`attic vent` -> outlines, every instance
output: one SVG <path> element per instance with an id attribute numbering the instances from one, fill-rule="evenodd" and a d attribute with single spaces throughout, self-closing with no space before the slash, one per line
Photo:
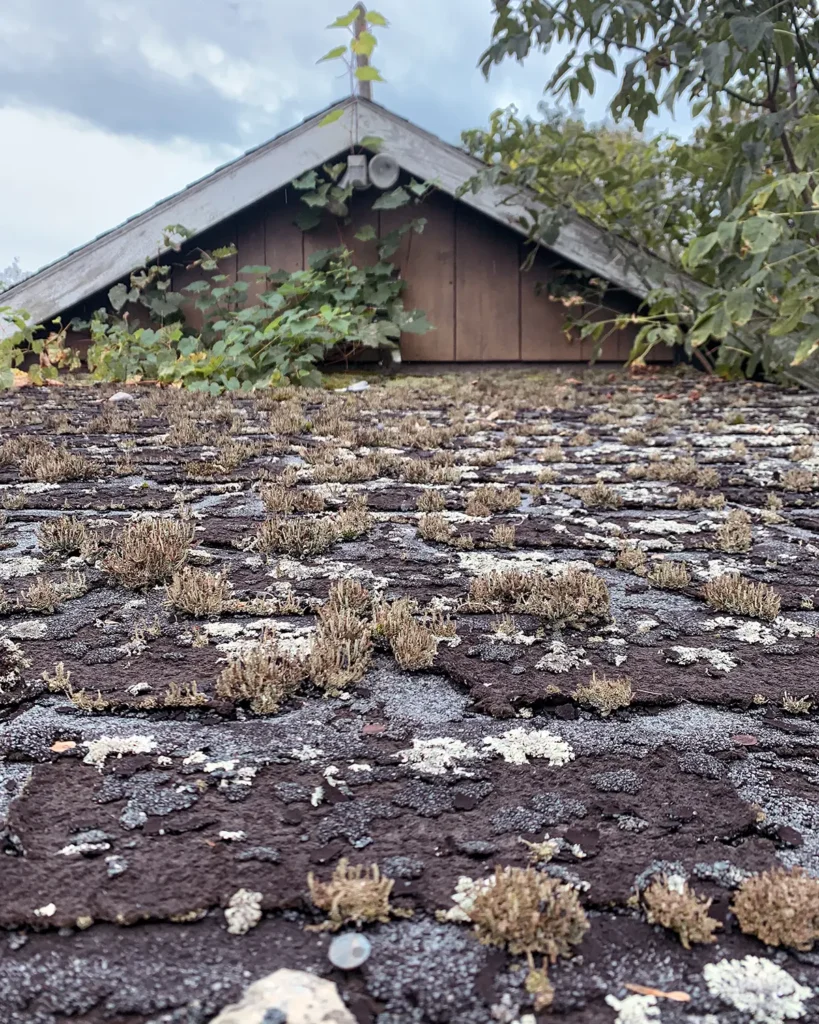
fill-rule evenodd
<path id="1" fill-rule="evenodd" d="M 339 184 L 343 187 L 350 185 L 357 189 L 367 189 L 371 184 L 381 189 L 388 189 L 397 182 L 400 172 L 400 168 L 395 158 L 385 153 L 379 153 L 368 159 L 366 155 L 360 154 L 354 154 L 349 157 L 347 163 L 347 168 Z"/>

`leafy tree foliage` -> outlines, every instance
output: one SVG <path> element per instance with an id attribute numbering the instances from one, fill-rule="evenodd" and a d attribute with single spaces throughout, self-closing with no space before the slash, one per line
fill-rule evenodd
<path id="1" fill-rule="evenodd" d="M 518 188 L 531 187 L 550 202 L 569 207 L 649 251 L 655 251 L 688 273 L 692 283 L 686 292 L 652 291 L 631 358 L 640 361 L 651 346 L 664 341 L 715 352 L 716 367 L 725 374 L 754 373 L 761 365 L 769 375 L 814 377 L 819 342 L 819 36 L 819 7 L 814 0 L 497 0 L 491 43 L 480 59 L 485 73 L 508 57 L 523 61 L 532 50 L 553 50 L 560 58 L 545 88 L 551 97 L 576 103 L 611 74 L 617 81 L 609 107 L 610 117 L 633 131 L 588 130 L 577 124 L 534 123 L 498 111 L 487 133 L 468 133 L 466 142 L 488 159 L 491 179 Z M 635 135 L 660 108 L 687 109 L 699 124 L 691 141 L 682 143 L 666 138 L 647 140 Z M 560 213 L 546 213 L 534 202 L 529 213 L 532 234 L 559 230 Z M 585 325 L 586 336 L 600 338 L 606 325 Z M 636 268 L 650 266 L 639 251 L 630 254 Z M 566 131 L 565 146 L 555 136 Z"/>

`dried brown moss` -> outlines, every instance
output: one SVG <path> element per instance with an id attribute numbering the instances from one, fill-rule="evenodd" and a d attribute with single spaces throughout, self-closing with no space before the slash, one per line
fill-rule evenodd
<path id="1" fill-rule="evenodd" d="M 630 546 L 625 546 L 618 551 L 615 561 L 616 568 L 626 571 L 637 572 L 644 570 L 647 561 L 647 557 L 644 551 L 638 547 Z"/>
<path id="2" fill-rule="evenodd" d="M 198 689 L 196 681 L 185 683 L 170 682 L 163 699 L 164 707 L 192 707 L 206 705 L 209 697 Z"/>
<path id="3" fill-rule="evenodd" d="M 63 446 L 56 446 L 46 441 L 39 440 L 30 445 L 28 451 L 19 462 L 19 472 L 23 479 L 54 483 L 86 479 L 95 473 L 95 465 L 83 456 L 75 455 Z"/>
<path id="4" fill-rule="evenodd" d="M 478 487 L 470 494 L 465 509 L 466 513 L 473 516 L 484 517 L 496 512 L 511 511 L 518 508 L 522 498 L 520 490 L 516 487 L 483 485 Z"/>
<path id="5" fill-rule="evenodd" d="M 372 626 L 357 610 L 339 601 L 330 601 L 318 610 L 316 632 L 307 662 L 307 670 L 312 681 L 330 696 L 336 696 L 363 677 L 369 667 L 372 656 Z"/>
<path id="6" fill-rule="evenodd" d="M 166 590 L 168 604 L 176 610 L 194 617 L 202 617 L 221 614 L 232 590 L 224 573 L 214 572 L 199 568 L 185 567 L 174 575 Z"/>
<path id="7" fill-rule="evenodd" d="M 628 677 L 609 678 L 593 673 L 590 681 L 577 687 L 573 695 L 578 702 L 592 707 L 605 717 L 618 709 L 629 706 L 633 699 L 633 691 L 631 681 Z"/>
<path id="8" fill-rule="evenodd" d="M 779 615 L 781 602 L 780 596 L 769 585 L 762 583 L 754 583 L 734 573 L 728 573 L 708 581 L 702 589 L 702 594 L 709 605 L 717 610 L 768 620 L 773 620 Z"/>
<path id="9" fill-rule="evenodd" d="M 438 644 L 437 635 L 428 626 L 417 621 L 413 614 L 413 603 L 408 599 L 402 599 L 391 603 L 383 602 L 376 606 L 374 616 L 374 625 L 375 635 L 386 639 L 398 665 L 405 670 L 414 671 L 429 667 L 433 664 Z"/>
<path id="10" fill-rule="evenodd" d="M 486 612 L 522 612 L 538 615 L 551 622 L 581 623 L 608 620 L 610 608 L 609 595 L 605 582 L 592 573 L 572 569 L 553 577 L 541 573 L 511 569 L 493 571 L 473 578 L 464 607 L 467 611 Z"/>
<path id="11" fill-rule="evenodd" d="M 716 539 L 718 548 L 727 553 L 744 553 L 750 551 L 752 544 L 752 533 L 750 516 L 742 510 L 735 509 L 730 511 L 726 520 L 718 528 L 716 532 Z"/>
<path id="12" fill-rule="evenodd" d="M 543 954 L 552 964 L 560 957 L 570 957 L 573 947 L 581 942 L 589 927 L 589 923 L 575 890 L 570 884 L 538 872 L 534 868 L 496 867 L 492 884 L 481 886 L 467 914 L 474 925 L 477 937 L 482 943 L 507 948 L 512 954 Z"/>
<path id="13" fill-rule="evenodd" d="M 347 925 L 361 926 L 373 922 L 388 923 L 391 916 L 410 917 L 412 912 L 390 906 L 390 897 L 394 884 L 393 880 L 381 874 L 377 864 L 352 866 L 344 857 L 338 862 L 329 881 L 324 883 L 309 872 L 307 879 L 310 898 L 316 907 L 328 914 L 328 920 L 317 926 L 308 926 L 311 931 L 336 931 Z"/>
<path id="14" fill-rule="evenodd" d="M 117 539 L 103 562 L 104 569 L 126 587 L 138 589 L 162 583 L 169 579 L 185 563 L 194 535 L 193 525 L 189 522 L 158 518 L 132 522 L 125 527 Z"/>
<path id="15" fill-rule="evenodd" d="M 446 506 L 446 502 L 441 492 L 435 490 L 429 489 L 423 491 L 419 496 L 416 503 L 417 510 L 423 512 L 440 512 L 445 510 Z"/>
<path id="16" fill-rule="evenodd" d="M 768 945 L 786 947 L 809 952 L 819 937 L 819 880 L 808 875 L 798 866 L 789 870 L 776 868 L 753 876 L 742 883 L 735 896 L 731 908 L 738 920 L 742 931 L 755 936 Z"/>
<path id="17" fill-rule="evenodd" d="M 516 527 L 512 524 L 498 524 L 491 529 L 488 539 L 488 545 L 492 547 L 508 549 L 514 549 L 516 540 Z"/>
<path id="18" fill-rule="evenodd" d="M 277 553 L 285 553 L 299 557 L 323 553 L 339 540 L 339 535 L 334 517 L 325 517 L 306 519 L 289 519 L 277 516 L 262 523 L 255 536 L 255 548 L 264 554 Z"/>
<path id="19" fill-rule="evenodd" d="M 37 534 L 40 547 L 47 554 L 53 554 L 61 556 L 84 555 L 91 554 L 95 547 L 95 541 L 86 523 L 72 516 L 60 516 L 54 519 L 47 520 L 40 524 Z"/>
<path id="20" fill-rule="evenodd" d="M 716 941 L 714 933 L 722 925 L 707 914 L 713 900 L 697 896 L 686 882 L 670 882 L 667 876 L 663 875 L 653 881 L 642 893 L 642 901 L 648 923 L 660 925 L 677 933 L 684 948 L 690 949 L 692 943 L 709 944 Z"/>
<path id="21" fill-rule="evenodd" d="M 268 511 L 281 514 L 300 513 L 315 513 L 324 511 L 325 505 L 325 499 L 316 491 L 287 487 L 277 481 L 261 486 L 260 497 Z"/>
<path id="22" fill-rule="evenodd" d="M 666 589 L 682 589 L 689 585 L 691 581 L 690 570 L 686 562 L 671 560 L 664 560 L 653 563 L 646 577 L 653 585 Z"/>
<path id="23" fill-rule="evenodd" d="M 52 614 L 57 611 L 64 601 L 74 599 L 81 596 L 87 592 L 88 588 L 86 577 L 81 572 L 68 572 L 63 578 L 56 582 L 44 576 L 37 577 L 20 595 L 18 599 L 18 605 L 26 611 L 44 614 Z"/>
<path id="24" fill-rule="evenodd" d="M 215 690 L 217 696 L 237 703 L 247 703 L 254 713 L 264 715 L 276 713 L 287 699 L 295 694 L 308 672 L 304 661 L 279 649 L 274 639 L 265 637 L 259 645 L 244 651 L 229 662 L 216 681 Z"/>
<path id="25" fill-rule="evenodd" d="M 601 481 L 596 481 L 593 486 L 568 488 L 566 492 L 582 501 L 585 507 L 592 509 L 615 510 L 620 508 L 623 503 L 622 496 L 613 488 Z"/>
<path id="26" fill-rule="evenodd" d="M 814 474 L 810 470 L 793 468 L 787 471 L 782 474 L 780 482 L 783 489 L 791 491 L 806 493 L 813 490 L 815 482 Z"/>
<path id="27" fill-rule="evenodd" d="M 679 510 L 692 510 L 705 508 L 707 509 L 720 510 L 724 507 L 726 499 L 724 495 L 720 493 L 708 495 L 702 495 L 692 490 L 681 492 L 677 499 L 676 506 Z"/>

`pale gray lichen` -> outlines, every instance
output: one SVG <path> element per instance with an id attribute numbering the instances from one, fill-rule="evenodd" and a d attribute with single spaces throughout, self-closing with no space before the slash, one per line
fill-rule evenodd
<path id="1" fill-rule="evenodd" d="M 557 639 L 551 642 L 548 652 L 535 664 L 535 669 L 549 671 L 555 673 L 565 673 L 571 669 L 590 664 L 588 660 L 584 658 L 585 648 L 570 649 L 568 645 Z"/>
<path id="2" fill-rule="evenodd" d="M 414 738 L 412 748 L 398 751 L 397 755 L 403 764 L 412 766 L 422 773 L 432 775 L 442 775 L 450 771 L 456 774 L 468 774 L 461 766 L 461 762 L 477 760 L 480 756 L 479 752 L 461 740 L 448 737 L 439 737 L 426 740 Z"/>
<path id="3" fill-rule="evenodd" d="M 239 935 L 244 934 L 259 923 L 262 916 L 261 905 L 262 893 L 241 888 L 231 896 L 225 912 L 225 916 L 228 926 L 227 930 L 230 934 Z"/>
<path id="4" fill-rule="evenodd" d="M 520 765 L 529 763 L 528 757 L 547 759 L 551 766 L 562 766 L 574 759 L 575 753 L 567 742 L 544 729 L 529 731 L 518 726 L 496 737 L 486 737 L 483 742 L 490 750 L 501 755 L 506 762 Z"/>
<path id="5" fill-rule="evenodd" d="M 102 736 L 95 740 L 81 744 L 88 748 L 88 752 L 83 759 L 84 763 L 94 765 L 102 772 L 107 756 L 115 755 L 120 758 L 127 753 L 138 754 L 151 753 L 155 748 L 154 736 L 136 734 L 131 736 L 119 737 Z"/>
<path id="6" fill-rule="evenodd" d="M 674 646 L 669 649 L 666 662 L 684 666 L 695 664 L 702 660 L 707 662 L 714 670 L 729 672 L 737 666 L 737 661 L 726 652 L 716 649 L 697 647 Z"/>
<path id="7" fill-rule="evenodd" d="M 623 999 L 619 999 L 611 995 L 607 995 L 605 1001 L 617 1014 L 614 1024 L 656 1024 L 660 1019 L 660 1010 L 655 996 L 634 994 L 627 996 Z"/>
<path id="8" fill-rule="evenodd" d="M 796 982 L 789 973 L 769 960 L 749 955 L 740 960 L 722 960 L 716 963 L 706 964 L 703 971 L 703 976 L 710 993 L 738 1010 L 749 1014 L 754 1024 L 780 1024 L 784 1021 L 801 1018 L 805 1013 L 805 1001 L 813 996 L 811 989 Z"/>

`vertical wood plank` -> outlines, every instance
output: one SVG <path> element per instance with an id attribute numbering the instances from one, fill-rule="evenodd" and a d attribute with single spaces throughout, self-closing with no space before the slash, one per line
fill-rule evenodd
<path id="1" fill-rule="evenodd" d="M 459 203 L 456 213 L 455 329 L 456 334 L 455 357 L 457 361 L 508 361 L 520 359 L 520 327 L 519 248 L 517 235 Z"/>
<path id="2" fill-rule="evenodd" d="M 181 254 L 175 254 L 172 281 L 172 289 L 188 296 L 182 307 L 188 325 L 195 331 L 200 331 L 205 323 L 202 311 L 196 308 L 195 304 L 198 294 L 191 294 L 184 291 L 185 286 L 201 279 L 211 277 L 198 267 L 188 269 L 189 264 L 199 258 L 202 250 L 209 252 L 222 247 L 236 244 L 236 226 L 235 219 L 230 219 L 204 232 L 191 241 Z M 218 273 L 225 273 L 232 282 L 236 280 L 236 255 L 220 261 Z"/>
<path id="3" fill-rule="evenodd" d="M 349 216 L 345 218 L 339 218 L 325 212 L 319 226 L 304 233 L 304 259 L 306 268 L 310 256 L 315 252 L 343 245 L 354 253 L 357 264 L 361 266 L 372 265 L 378 261 L 376 240 L 364 241 L 355 238 L 356 233 L 365 225 L 372 225 L 377 236 L 379 227 L 379 218 L 378 211 L 372 211 L 371 206 L 375 195 L 369 191 L 363 195 L 352 195 Z"/>
<path id="4" fill-rule="evenodd" d="M 264 217 L 266 202 L 262 201 L 242 211 L 236 218 L 237 272 L 246 266 L 254 266 L 265 265 L 265 222 Z M 254 276 L 239 274 L 238 279 L 249 284 L 244 305 L 257 305 L 259 296 L 267 289 L 265 279 Z"/>
<path id="5" fill-rule="evenodd" d="M 284 189 L 273 197 L 266 209 L 264 216 L 265 246 L 265 258 L 263 262 L 274 271 L 284 270 L 291 273 L 304 269 L 303 232 L 293 221 L 299 210 L 298 201 L 292 190 Z"/>
<path id="6" fill-rule="evenodd" d="M 549 297 L 546 289 L 555 276 L 548 259 L 543 253 L 538 253 L 532 268 L 525 270 L 521 268 L 521 358 L 525 361 L 549 362 L 576 361 L 582 358 L 580 342 L 567 337 L 563 330 L 567 312 L 561 303 Z M 521 265 L 527 255 L 521 246 Z"/>
<path id="7" fill-rule="evenodd" d="M 425 216 L 427 222 L 422 234 L 407 233 L 392 259 L 406 285 L 403 295 L 405 309 L 422 309 L 435 329 L 423 335 L 403 334 L 401 338 L 401 357 L 408 361 L 455 361 L 455 200 L 436 192 L 427 197 L 422 206 L 381 212 L 381 237 L 412 219 Z"/>

